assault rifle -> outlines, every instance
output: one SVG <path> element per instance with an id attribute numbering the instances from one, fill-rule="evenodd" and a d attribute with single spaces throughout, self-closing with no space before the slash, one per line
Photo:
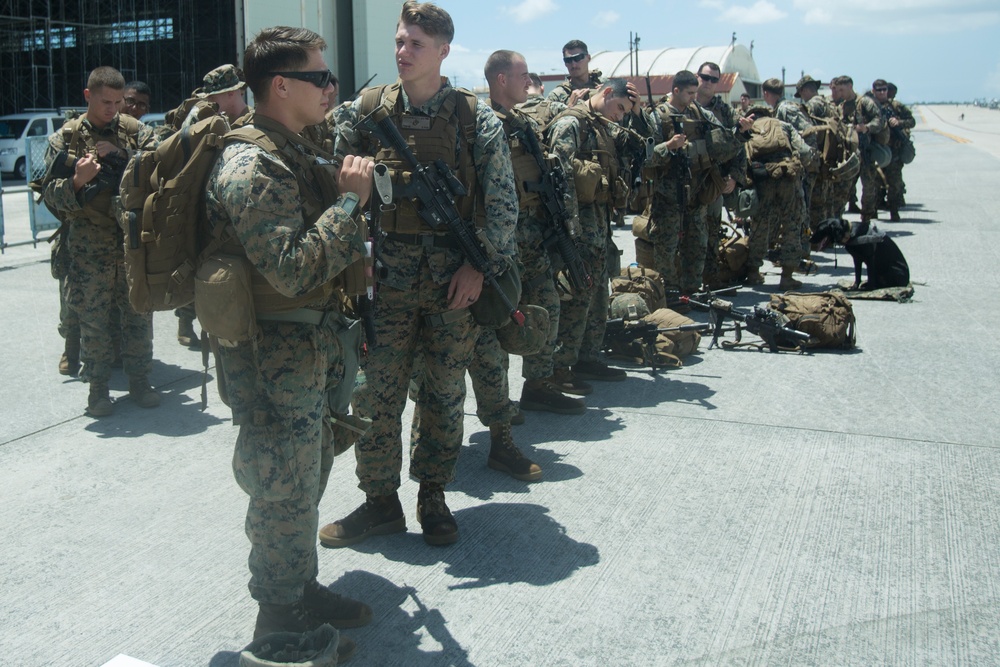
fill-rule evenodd
<path id="1" fill-rule="evenodd" d="M 741 343 L 742 329 L 745 325 L 747 330 L 763 339 L 764 344 L 757 344 L 758 349 L 762 349 L 765 344 L 772 353 L 778 352 L 782 349 L 791 350 L 797 349 L 810 340 L 810 335 L 787 326 L 777 311 L 755 305 L 750 311 L 738 309 L 730 302 L 719 299 L 714 299 L 707 303 L 685 299 L 690 305 L 709 311 L 711 323 L 713 327 L 713 337 L 708 349 L 718 345 L 720 336 L 723 332 L 723 323 L 726 318 L 733 320 L 735 325 L 735 342 L 729 343 L 724 342 L 719 346 L 729 350 Z"/>
<path id="2" fill-rule="evenodd" d="M 514 131 L 513 135 L 521 140 L 540 168 L 541 176 L 539 181 L 532 183 L 524 182 L 525 191 L 538 193 L 541 201 L 541 208 L 549 225 L 549 234 L 545 240 L 545 245 L 554 244 L 566 268 L 572 287 L 576 290 L 587 290 L 593 286 L 593 278 L 574 241 L 568 233 L 566 224 L 570 216 L 566 208 L 565 199 L 567 188 L 567 180 L 561 165 L 557 159 L 547 161 L 533 129 L 526 120 L 524 126 Z"/>
<path id="3" fill-rule="evenodd" d="M 695 323 L 666 328 L 657 327 L 655 323 L 640 320 L 627 320 L 620 317 L 607 320 L 605 333 L 602 345 L 602 349 L 610 352 L 633 349 L 636 345 L 640 353 L 634 356 L 641 356 L 645 364 L 650 365 L 655 371 L 657 367 L 655 345 L 657 341 L 658 334 L 676 331 L 683 331 L 706 332 L 713 326 L 706 323 Z"/>
<path id="4" fill-rule="evenodd" d="M 429 165 L 421 164 L 383 106 L 379 106 L 373 112 L 361 119 L 355 128 L 367 130 L 386 147 L 394 150 L 412 169 L 410 184 L 400 188 L 397 197 L 413 197 L 420 202 L 417 213 L 423 221 L 436 230 L 449 232 L 459 244 L 463 254 L 472 267 L 484 275 L 484 283 L 493 289 L 507 310 L 510 318 L 519 326 L 523 326 L 525 318 L 499 286 L 497 279 L 503 273 L 497 270 L 493 259 L 496 255 L 496 251 L 482 230 L 477 230 L 461 218 L 455 206 L 455 197 L 468 195 L 467 190 L 443 160 L 439 159 Z"/>

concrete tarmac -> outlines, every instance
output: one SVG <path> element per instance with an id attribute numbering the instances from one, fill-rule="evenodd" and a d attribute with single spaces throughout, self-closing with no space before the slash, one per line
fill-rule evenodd
<path id="1" fill-rule="evenodd" d="M 982 665 L 1000 662 L 1000 413 L 997 409 L 998 235 L 992 212 L 1000 208 L 1000 113 L 971 107 L 918 108 L 917 160 L 905 169 L 908 204 L 901 223 L 880 223 L 907 256 L 916 290 L 912 303 L 854 301 L 859 345 L 855 351 L 782 354 L 704 349 L 682 368 L 654 373 L 631 366 L 626 383 L 598 384 L 582 417 L 530 412 L 513 437 L 545 471 L 542 482 L 524 484 L 487 468 L 488 432 L 477 420 L 471 391 L 466 406 L 466 443 L 447 497 L 462 532 L 457 545 L 425 546 L 414 516 L 417 483 L 405 478 L 400 492 L 410 531 L 320 553 L 320 580 L 373 606 L 376 620 L 368 627 L 345 632 L 359 643 L 352 665 L 489 667 L 501 665 Z M 87 385 L 58 374 L 57 291 L 49 272 L 47 246 L 8 248 L 0 261 L 2 364 L 0 443 L 3 538 L 0 542 L 0 664 L 100 666 L 123 654 L 160 667 L 233 666 L 252 633 L 256 607 L 247 591 L 246 497 L 233 480 L 230 464 L 237 431 L 210 380 L 207 410 L 200 411 L 201 355 L 177 346 L 174 315 L 156 314 L 153 384 L 164 394 L 161 408 L 145 411 L 130 403 L 120 370 L 111 382 L 116 414 L 100 421 L 83 416 Z M 337 460 L 321 510 L 324 523 L 342 517 L 362 502 L 350 453 Z M 805 277 L 806 290 L 822 290 L 853 274 L 851 259 L 842 251 L 815 255 L 821 273 Z M 8 242 L 31 238 L 17 201 L 27 195 L 8 191 L 3 198 Z M 778 270 L 770 269 L 764 287 L 740 290 L 736 305 L 762 304 L 777 290 Z M 630 231 L 614 231 L 627 259 L 634 256 Z M 511 370 L 512 395 L 521 394 L 520 362 L 514 357 Z"/>

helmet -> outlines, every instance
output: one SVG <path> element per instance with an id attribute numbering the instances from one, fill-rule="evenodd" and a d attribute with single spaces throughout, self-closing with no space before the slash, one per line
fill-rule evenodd
<path id="1" fill-rule="evenodd" d="M 880 144 L 875 141 L 871 141 L 868 146 L 867 157 L 870 162 L 879 168 L 883 168 L 889 165 L 892 159 L 891 149 L 887 145 Z"/>
<path id="2" fill-rule="evenodd" d="M 508 319 L 505 325 L 495 330 L 496 335 L 502 349 L 509 354 L 521 356 L 528 356 L 539 352 L 549 336 L 550 330 L 550 320 L 548 311 L 544 307 L 533 305 L 523 305 L 519 308 L 525 317 L 525 322 L 521 327 Z"/>
<path id="3" fill-rule="evenodd" d="M 857 152 L 852 152 L 847 159 L 842 162 L 835 167 L 830 169 L 829 174 L 831 181 L 838 182 L 849 181 L 857 177 L 860 172 L 860 159 Z"/>
<path id="4" fill-rule="evenodd" d="M 649 308 L 644 298 L 639 293 L 620 293 L 615 296 L 610 304 L 611 317 L 616 319 L 631 320 L 636 320 L 648 316 L 650 312 Z"/>
<path id="5" fill-rule="evenodd" d="M 299 667 L 327 667 L 337 664 L 337 649 L 339 642 L 339 633 L 332 626 L 325 624 L 315 630 L 303 633 L 287 632 L 269 633 L 255 640 L 240 653 L 239 667 L 279 667 L 283 665 L 295 665 Z"/>
<path id="6" fill-rule="evenodd" d="M 484 284 L 480 297 L 469 308 L 477 324 L 484 327 L 496 329 L 502 327 L 510 320 L 508 308 L 495 289 L 490 285 Z M 512 266 L 496 277 L 497 285 L 511 304 L 516 304 L 520 301 L 521 293 L 520 266 Z"/>

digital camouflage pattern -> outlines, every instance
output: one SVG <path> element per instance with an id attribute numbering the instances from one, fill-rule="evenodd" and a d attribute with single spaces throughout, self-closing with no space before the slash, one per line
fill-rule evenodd
<path id="1" fill-rule="evenodd" d="M 424 372 L 411 426 L 410 473 L 421 481 L 445 484 L 451 481 L 463 438 L 464 378 L 480 330 L 467 310 L 447 311 L 448 282 L 465 260 L 458 249 L 415 246 L 388 239 L 380 250 L 387 273 L 381 281 L 375 325 L 378 344 L 369 356 L 354 397 L 358 415 L 372 420 L 374 426 L 355 446 L 359 487 L 368 495 L 380 496 L 394 493 L 401 483 L 402 439 L 400 416 L 403 411 L 415 357 L 420 356 Z M 501 255 L 512 260 L 516 254 L 514 239 L 518 208 L 509 148 L 499 118 L 480 101 L 476 110 L 476 138 L 471 148 L 486 215 L 485 235 Z M 336 148 L 338 155 L 357 154 L 368 139 L 354 129 L 360 119 L 360 98 L 335 110 L 338 133 Z M 420 108 L 413 108 L 404 90 L 399 91 L 407 114 L 434 117 L 453 90 L 448 83 Z M 379 143 L 372 137 L 370 143 L 373 150 Z"/>
<path id="2" fill-rule="evenodd" d="M 235 423 L 240 425 L 233 461 L 234 476 L 250 498 L 245 525 L 251 544 L 249 589 L 254 599 L 261 603 L 288 604 L 301 599 L 303 585 L 317 575 L 316 537 L 318 528 L 318 508 L 332 464 L 334 444 L 330 430 L 324 426 L 329 394 L 344 381 L 344 352 L 334 327 L 260 320 L 261 335 L 258 344 L 219 348 Z M 212 226 L 231 225 L 250 262 L 280 294 L 290 297 L 303 294 L 329 282 L 365 253 L 357 224 L 339 207 L 328 207 L 312 225 L 305 219 L 300 184 L 291 168 L 279 157 L 248 143 L 236 142 L 226 147 L 210 175 L 206 200 L 208 222 Z M 323 309 L 331 304 L 314 304 L 312 308 Z"/>
<path id="3" fill-rule="evenodd" d="M 868 129 L 867 133 L 871 141 L 876 141 L 876 136 L 883 132 L 886 127 L 877 102 L 872 97 L 856 95 L 853 100 L 846 100 L 841 103 L 842 118 L 846 122 L 856 125 L 866 125 Z M 875 165 L 869 161 L 863 150 L 860 178 L 862 189 L 860 201 L 863 219 L 869 219 L 876 218 L 880 189 L 882 185 L 882 180 Z"/>
<path id="4" fill-rule="evenodd" d="M 551 91 L 547 97 L 548 100 L 561 103 L 564 105 L 568 103 L 569 98 L 574 90 L 583 89 L 595 90 L 603 85 L 604 81 L 601 71 L 597 70 L 590 71 L 588 81 L 582 85 L 578 85 L 570 81 L 568 77 Z"/>
<path id="5" fill-rule="evenodd" d="M 539 126 L 543 128 L 555 117 L 567 108 L 565 103 L 556 100 L 545 98 L 540 95 L 530 95 L 524 103 L 517 105 L 516 109 L 531 117 Z"/>
<path id="6" fill-rule="evenodd" d="M 891 100 L 886 103 L 890 116 L 899 119 L 899 133 L 895 129 L 891 130 L 890 141 L 889 145 L 893 153 L 893 161 L 883 169 L 887 185 L 887 204 L 891 210 L 898 210 L 903 204 L 905 185 L 902 175 L 904 165 L 900 159 L 902 140 L 899 135 L 903 132 L 905 137 L 915 125 L 915 120 L 909 108 L 895 100 Z"/>
<path id="7" fill-rule="evenodd" d="M 94 384 L 107 384 L 114 359 L 114 339 L 120 338 L 122 360 L 125 372 L 132 378 L 146 378 L 152 369 L 152 339 L 151 316 L 135 313 L 129 302 L 122 247 L 123 237 L 118 221 L 121 210 L 120 198 L 112 194 L 108 208 L 97 210 L 91 204 L 84 212 L 84 204 L 73 187 L 72 178 L 54 178 L 46 184 L 43 197 L 47 205 L 58 213 L 61 219 L 69 218 L 68 244 L 70 264 L 65 286 L 66 304 L 79 318 L 82 361 L 84 365 L 83 378 Z M 75 158 L 86 152 L 96 154 L 97 141 L 107 141 L 131 153 L 140 148 L 154 148 L 156 141 L 150 128 L 136 121 L 139 130 L 133 135 L 129 134 L 119 114 L 104 128 L 95 128 L 85 116 L 80 118 L 79 146 L 68 146 L 62 129 L 50 135 L 45 156 L 46 166 L 50 165 L 58 153 L 68 149 Z M 112 323 L 120 320 L 120 330 L 113 330 Z M 119 310 L 120 318 L 112 318 L 113 309 Z"/>
<path id="8" fill-rule="evenodd" d="M 811 229 L 821 221 L 830 217 L 839 217 L 833 206 L 833 193 L 834 185 L 829 179 L 825 169 L 821 169 L 815 176 L 808 208 L 809 221 Z M 839 118 L 840 112 L 837 106 L 827 97 L 817 94 L 807 102 L 801 104 L 800 109 L 812 120 Z M 817 149 L 822 150 L 822 146 L 816 146 Z"/>

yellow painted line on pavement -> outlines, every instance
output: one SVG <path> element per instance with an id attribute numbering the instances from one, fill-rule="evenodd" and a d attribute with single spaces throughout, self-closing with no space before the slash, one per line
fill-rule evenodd
<path id="1" fill-rule="evenodd" d="M 950 139 L 958 143 L 967 144 L 973 143 L 972 141 L 937 129 L 932 130 L 938 134 L 945 137 Z"/>

